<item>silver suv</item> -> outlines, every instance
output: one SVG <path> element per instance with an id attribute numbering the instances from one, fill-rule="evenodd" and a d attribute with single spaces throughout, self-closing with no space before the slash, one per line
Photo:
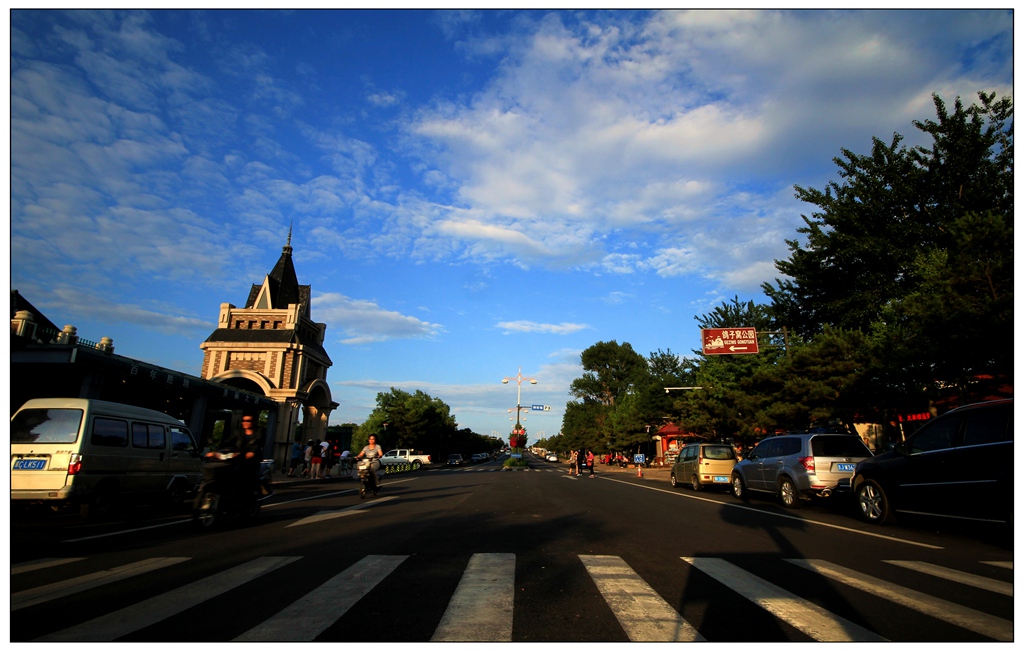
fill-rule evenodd
<path id="1" fill-rule="evenodd" d="M 850 482 L 858 462 L 873 455 L 859 437 L 850 434 L 802 433 L 775 436 L 762 440 L 743 460 L 736 464 L 731 475 L 732 495 L 745 500 L 753 490 L 779 496 L 784 506 L 798 509 L 802 499 L 815 495 L 826 498 L 835 492 L 850 491 Z"/>

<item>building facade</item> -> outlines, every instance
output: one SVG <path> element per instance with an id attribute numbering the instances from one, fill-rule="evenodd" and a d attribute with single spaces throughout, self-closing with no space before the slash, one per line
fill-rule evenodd
<path id="1" fill-rule="evenodd" d="M 274 460 L 286 465 L 291 443 L 296 440 L 300 413 L 303 426 L 302 438 L 325 440 L 330 413 L 338 406 L 333 402 L 326 375 L 332 363 L 323 346 L 327 324 L 313 322 L 310 310 L 311 287 L 298 283 L 292 259 L 291 231 L 276 265 L 260 284 L 253 284 L 244 307 L 239 308 L 230 303 L 221 303 L 217 328 L 200 346 L 204 354 L 202 378 L 262 394 L 278 403 L 276 429 L 272 434 Z"/>

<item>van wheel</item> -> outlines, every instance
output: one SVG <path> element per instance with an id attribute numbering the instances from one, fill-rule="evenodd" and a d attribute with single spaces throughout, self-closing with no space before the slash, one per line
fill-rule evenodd
<path id="1" fill-rule="evenodd" d="M 181 509 L 186 500 L 187 492 L 185 486 L 182 482 L 178 481 L 173 484 L 168 491 L 167 500 L 170 509 L 175 511 Z"/>
<path id="2" fill-rule="evenodd" d="M 787 477 L 783 477 L 779 483 L 779 494 L 784 507 L 792 509 L 798 509 L 801 505 L 801 497 L 791 479 Z"/>
<path id="3" fill-rule="evenodd" d="M 92 522 L 105 518 L 112 512 L 115 500 L 115 496 L 113 492 L 107 489 L 100 489 L 87 501 L 80 504 L 80 516 L 83 521 Z"/>
<path id="4" fill-rule="evenodd" d="M 693 490 L 697 492 L 701 491 L 703 487 L 697 475 L 693 475 L 691 478 L 691 485 Z"/>
<path id="5" fill-rule="evenodd" d="M 670 483 L 673 488 L 677 488 L 678 484 L 677 478 L 674 471 L 670 475 Z"/>

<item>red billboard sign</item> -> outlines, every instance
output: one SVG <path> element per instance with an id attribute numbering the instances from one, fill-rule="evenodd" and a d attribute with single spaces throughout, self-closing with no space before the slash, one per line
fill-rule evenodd
<path id="1" fill-rule="evenodd" d="M 739 328 L 710 328 L 701 330 L 702 345 L 703 353 L 707 355 L 730 354 L 752 354 L 759 353 L 756 331 L 754 327 L 741 327 Z"/>

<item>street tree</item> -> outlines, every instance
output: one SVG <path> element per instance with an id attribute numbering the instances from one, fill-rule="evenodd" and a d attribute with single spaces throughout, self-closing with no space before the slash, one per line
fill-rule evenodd
<path id="1" fill-rule="evenodd" d="M 883 405 L 903 405 L 935 399 L 941 387 L 957 386 L 964 401 L 986 395 L 999 384 L 1012 384 L 1013 154 L 1012 99 L 979 92 L 979 102 L 966 108 L 958 97 L 951 113 L 942 98 L 933 97 L 937 119 L 912 123 L 932 140 L 930 146 L 906 147 L 897 133 L 888 142 L 874 138 L 870 155 L 859 155 L 845 148 L 836 160 L 840 179 L 819 190 L 796 186 L 796 196 L 817 208 L 798 230 L 806 241 L 789 240 L 790 258 L 775 263 L 784 278 L 763 286 L 777 324 L 787 324 L 807 340 L 828 328 L 865 333 L 877 367 L 865 370 L 884 391 Z"/>

